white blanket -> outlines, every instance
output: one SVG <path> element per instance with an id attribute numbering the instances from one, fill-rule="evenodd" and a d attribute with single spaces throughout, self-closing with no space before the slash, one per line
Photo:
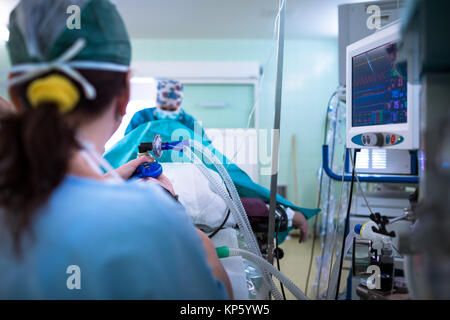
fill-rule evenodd
<path id="1" fill-rule="evenodd" d="M 222 198 L 218 194 L 213 191 L 213 187 L 196 165 L 189 163 L 161 163 L 163 170 L 163 174 L 168 177 L 172 184 L 180 202 L 185 208 L 187 212 L 192 218 L 195 225 L 205 231 L 209 232 L 214 230 L 221 225 L 225 218 L 228 211 L 228 207 Z M 231 213 L 226 226 L 234 226 L 234 220 Z M 222 181 L 219 175 L 215 172 L 210 170 L 215 179 Z"/>

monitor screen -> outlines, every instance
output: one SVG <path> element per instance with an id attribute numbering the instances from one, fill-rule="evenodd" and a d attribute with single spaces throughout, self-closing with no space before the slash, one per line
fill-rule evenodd
<path id="1" fill-rule="evenodd" d="M 394 62 L 397 54 L 397 43 L 390 43 L 353 57 L 352 60 L 352 126 L 355 127 L 392 124 L 407 123 L 407 80 L 396 71 Z"/>

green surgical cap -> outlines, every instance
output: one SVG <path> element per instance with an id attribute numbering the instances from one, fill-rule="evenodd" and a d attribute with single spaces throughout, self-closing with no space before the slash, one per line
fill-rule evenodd
<path id="1" fill-rule="evenodd" d="M 105 65 L 129 66 L 131 61 L 131 47 L 129 37 L 123 21 L 116 8 L 109 0 L 21 0 L 11 14 L 9 23 L 10 37 L 8 44 L 9 55 L 13 66 L 28 64 L 52 62 L 64 55 L 79 39 L 84 39 L 85 46 L 69 61 L 76 63 L 90 65 L 89 69 L 96 69 L 96 62 L 99 70 L 105 69 Z M 74 5 L 80 8 L 80 29 L 70 29 L 67 25 L 72 19 L 74 12 L 67 9 Z"/>

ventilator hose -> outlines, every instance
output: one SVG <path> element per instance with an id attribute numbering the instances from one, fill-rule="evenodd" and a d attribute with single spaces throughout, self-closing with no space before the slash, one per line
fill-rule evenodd
<path id="1" fill-rule="evenodd" d="M 246 214 L 239 197 L 232 199 L 229 193 L 233 193 L 232 188 L 236 197 L 237 192 L 230 176 L 218 159 L 211 153 L 205 150 L 210 150 L 201 144 L 195 144 L 195 141 L 190 141 L 193 148 L 201 152 L 216 168 L 219 172 L 228 189 L 227 191 L 224 185 L 220 183 L 214 178 L 209 170 L 199 158 L 196 154 L 192 152 L 188 147 L 184 148 L 185 153 L 198 167 L 205 176 L 211 183 L 216 192 L 219 194 L 229 207 L 249 247 L 249 249 L 256 253 L 262 259 L 261 253 L 258 246 Z M 269 273 L 262 269 L 263 274 L 269 288 L 273 294 L 275 299 L 282 300 L 282 296 L 275 285 Z"/>
<path id="2" fill-rule="evenodd" d="M 197 165 L 200 170 L 211 183 L 215 190 L 227 204 L 232 212 L 237 224 L 242 232 L 245 239 L 251 251 L 257 254 L 259 252 L 259 248 L 253 234 L 252 229 L 247 226 L 244 219 L 247 218 L 245 212 L 240 211 L 238 206 L 236 204 L 236 200 L 231 198 L 225 186 L 212 176 L 211 172 L 206 167 L 196 154 L 187 149 L 184 153 Z M 211 161 L 211 159 L 208 155 L 204 154 L 207 159 Z M 222 179 L 225 180 L 225 179 L 222 174 Z"/>
<path id="3" fill-rule="evenodd" d="M 202 153 L 214 166 L 217 170 L 221 176 L 227 188 L 230 193 L 231 199 L 237 207 L 237 211 L 240 213 L 237 218 L 237 221 L 242 221 L 243 226 L 239 226 L 243 232 L 250 250 L 256 254 L 260 255 L 259 247 L 257 242 L 255 238 L 249 221 L 248 220 L 247 215 L 241 201 L 240 202 L 240 197 L 231 178 L 226 170 L 223 165 L 213 152 L 202 144 L 197 141 L 191 141 L 190 142 L 194 148 Z"/>
<path id="4" fill-rule="evenodd" d="M 229 252 L 230 256 L 241 256 L 246 259 L 255 263 L 277 278 L 280 282 L 284 284 L 287 289 L 299 300 L 309 300 L 309 298 L 289 279 L 278 270 L 271 264 L 262 258 L 248 251 L 235 248 L 229 248 Z"/>

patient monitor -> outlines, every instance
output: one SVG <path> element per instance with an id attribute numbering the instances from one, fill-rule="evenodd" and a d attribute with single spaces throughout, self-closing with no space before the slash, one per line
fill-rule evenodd
<path id="1" fill-rule="evenodd" d="M 400 37 L 400 24 L 396 23 L 381 30 L 347 47 L 347 74 L 346 78 L 347 96 L 347 148 L 379 148 L 411 150 L 419 149 L 418 93 L 418 87 L 407 82 L 407 75 L 399 72 L 396 66 L 396 59 Z"/>

